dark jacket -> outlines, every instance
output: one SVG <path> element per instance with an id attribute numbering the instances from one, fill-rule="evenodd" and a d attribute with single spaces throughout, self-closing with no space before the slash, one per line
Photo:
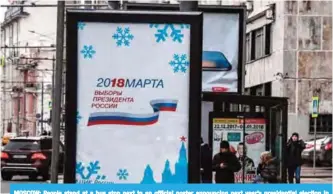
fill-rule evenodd
<path id="1" fill-rule="evenodd" d="M 300 140 L 296 141 L 295 142 L 290 139 L 289 140 L 287 143 L 287 147 L 286 151 L 287 155 L 287 161 L 286 159 L 287 165 L 288 167 L 293 166 L 298 166 L 302 165 L 302 159 L 301 154 L 303 150 L 304 150 L 306 146 L 304 142 L 305 141 Z"/>
<path id="2" fill-rule="evenodd" d="M 220 152 L 213 157 L 212 165 L 213 171 L 215 171 L 216 172 L 215 177 L 215 182 L 218 183 L 234 183 L 234 173 L 239 171 L 241 169 L 241 165 L 238 160 L 234 153 L 228 152 L 222 153 Z M 223 168 L 220 167 L 220 166 L 221 163 L 225 163 L 223 164 L 227 166 Z"/>
<path id="3" fill-rule="evenodd" d="M 276 159 L 272 159 L 265 164 L 261 164 L 261 162 L 258 166 L 258 171 L 257 171 L 259 175 L 263 178 L 264 182 L 271 183 L 277 183 L 278 181 L 277 177 L 278 175 L 277 163 Z"/>
<path id="4" fill-rule="evenodd" d="M 203 169 L 202 174 L 202 179 L 209 180 L 211 180 L 212 171 L 211 166 L 212 168 L 212 159 L 211 161 L 212 156 L 212 152 L 208 144 L 203 144 L 202 143 L 200 152 L 201 156 L 201 168 Z"/>

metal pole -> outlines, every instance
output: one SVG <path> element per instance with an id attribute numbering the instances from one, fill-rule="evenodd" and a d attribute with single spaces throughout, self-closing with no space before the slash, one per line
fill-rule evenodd
<path id="1" fill-rule="evenodd" d="M 55 81 L 54 94 L 52 102 L 52 137 L 53 135 L 52 143 L 53 151 L 52 155 L 51 170 L 51 183 L 58 183 L 58 166 L 59 152 L 60 130 L 60 118 L 61 108 L 62 86 L 62 72 L 63 62 L 64 28 L 64 21 L 65 1 L 58 1 L 57 12 L 57 26 L 56 49 L 56 62 Z"/>
<path id="2" fill-rule="evenodd" d="M 16 131 L 16 135 L 19 136 L 20 130 L 19 131 L 19 126 L 20 122 L 19 124 L 20 114 L 20 92 L 16 93 L 18 94 L 17 101 L 18 105 L 17 103 L 17 118 Z"/>
<path id="3" fill-rule="evenodd" d="M 313 173 L 315 176 L 316 172 L 316 143 L 317 133 L 316 135 L 317 131 L 317 118 L 314 118 L 314 147 L 313 162 Z"/>
<path id="4" fill-rule="evenodd" d="M 22 124 L 23 130 L 26 130 L 25 126 L 26 116 L 26 94 L 25 89 L 25 85 L 24 83 L 23 90 L 23 117 Z"/>
<path id="5" fill-rule="evenodd" d="M 245 142 L 246 128 L 246 124 L 245 111 L 245 107 L 243 104 L 243 141 L 242 139 L 243 143 L 243 151 L 242 166 L 242 182 L 244 185 L 245 181 L 245 164 L 246 150 L 245 152 L 246 148 Z"/>
<path id="6" fill-rule="evenodd" d="M 43 79 L 41 85 L 42 85 L 41 88 L 42 92 L 41 90 L 41 122 L 40 120 L 41 124 L 41 133 L 43 133 L 43 129 L 44 117 L 44 84 Z"/>

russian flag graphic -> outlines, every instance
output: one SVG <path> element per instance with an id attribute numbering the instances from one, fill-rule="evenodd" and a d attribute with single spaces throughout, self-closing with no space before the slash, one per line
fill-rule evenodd
<path id="1" fill-rule="evenodd" d="M 176 111 L 177 105 L 178 100 L 173 100 L 163 99 L 161 100 L 152 100 L 150 103 L 153 109 L 153 113 L 143 114 L 134 114 L 122 112 L 101 112 L 91 113 L 89 117 L 88 124 L 87 123 L 88 126 L 99 125 L 115 125 L 113 124 L 122 125 L 136 125 L 138 126 L 151 125 L 157 122 L 159 117 L 159 113 L 162 111 L 172 111 L 172 112 Z"/>

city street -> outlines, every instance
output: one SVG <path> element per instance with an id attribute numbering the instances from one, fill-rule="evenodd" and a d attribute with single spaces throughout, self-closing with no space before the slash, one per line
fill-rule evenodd
<path id="1" fill-rule="evenodd" d="M 40 184 L 49 183 L 44 181 L 39 180 L 41 181 L 36 180 L 38 181 L 32 181 L 28 180 L 28 177 L 26 176 L 15 176 L 12 181 L 1 181 L 1 193 L 9 193 L 10 189 L 10 184 L 18 184 L 22 183 L 26 184 L 33 183 L 42 183 Z"/>

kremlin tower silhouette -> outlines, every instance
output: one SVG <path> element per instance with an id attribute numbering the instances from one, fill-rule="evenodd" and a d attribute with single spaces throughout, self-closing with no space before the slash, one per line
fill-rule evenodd
<path id="1" fill-rule="evenodd" d="M 164 169 L 162 173 L 162 181 L 161 183 L 165 184 L 172 183 L 177 184 L 187 183 L 188 170 L 187 155 L 185 146 L 184 142 L 182 142 L 181 147 L 179 151 L 178 161 L 175 164 L 175 172 L 173 175 L 170 168 L 170 164 L 169 160 L 166 160 Z M 147 165 L 145 169 L 143 178 L 141 182 L 141 184 L 157 184 L 155 180 L 154 179 L 153 173 L 154 173 L 150 166 L 151 165 Z"/>

